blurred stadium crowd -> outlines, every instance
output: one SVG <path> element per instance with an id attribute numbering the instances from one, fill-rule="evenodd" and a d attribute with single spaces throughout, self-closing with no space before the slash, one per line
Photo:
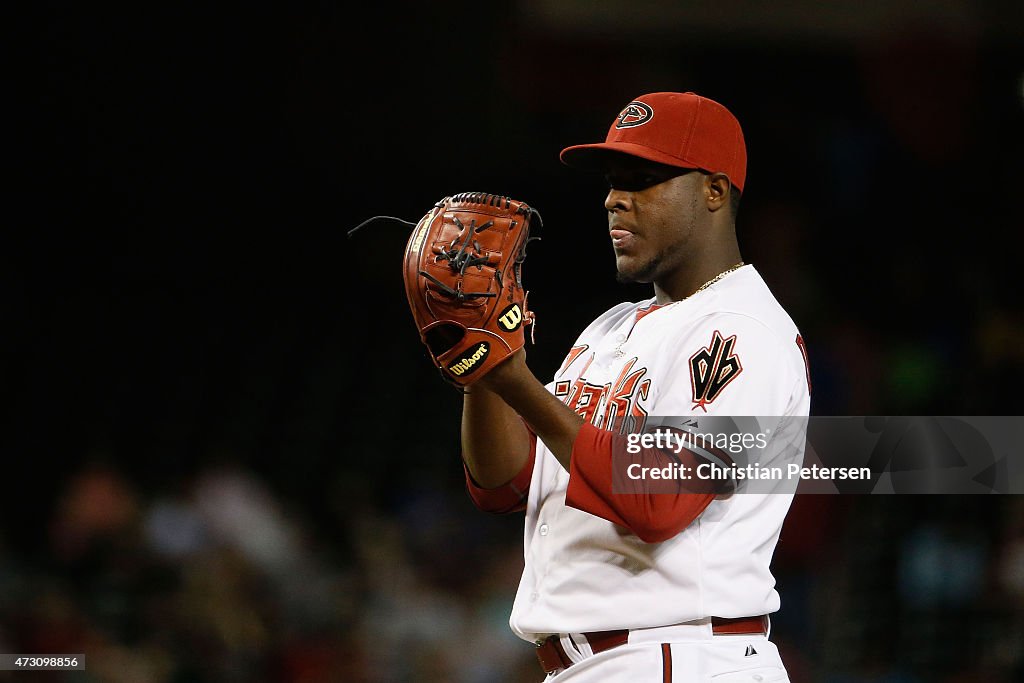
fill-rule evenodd
<path id="1" fill-rule="evenodd" d="M 617 109 L 640 91 L 692 87 L 727 101 L 744 123 L 753 162 L 739 218 L 740 244 L 799 324 L 810 349 L 816 415 L 1013 415 L 1023 413 L 1024 311 L 1020 302 L 1022 106 L 1020 45 L 915 32 L 849 47 L 749 40 L 725 30 L 701 41 L 545 31 L 514 9 L 547 3 L 453 3 L 454 14 L 477 13 L 479 39 L 469 47 L 427 6 L 410 8 L 397 27 L 383 4 L 355 29 L 345 11 L 325 5 L 308 16 L 141 8 L 47 15 L 36 22 L 42 48 L 28 77 L 40 106 L 28 130 L 36 150 L 21 168 L 30 209 L 26 252 L 7 252 L 3 379 L 16 403 L 3 417 L 8 469 L 0 530 L 0 653 L 86 653 L 85 673 L 0 673 L 0 681 L 117 683 L 540 682 L 531 646 L 514 638 L 506 624 L 522 566 L 521 518 L 479 514 L 464 493 L 458 450 L 459 398 L 430 369 L 407 318 L 395 257 L 406 236 L 381 232 L 354 244 L 342 232 L 375 212 L 414 218 L 445 192 L 482 189 L 516 195 L 542 210 L 548 230 L 525 268 L 540 326 L 530 365 L 549 376 L 582 325 L 614 302 L 647 294 L 615 285 L 603 243 L 582 244 L 580 226 L 602 225 L 602 188 L 557 166 L 557 149 L 600 136 Z M 795 683 L 997 683 L 1024 680 L 1024 502 L 1019 495 L 941 496 L 798 496 L 773 562 L 783 602 L 772 629 Z M 437 100 L 438 81 L 472 92 L 472 109 Z M 484 141 L 498 138 L 517 151 L 496 162 Z M 452 50 L 421 51 L 427 26 Z M 712 79 L 699 64 L 717 64 L 730 79 Z M 1015 3 L 979 3 L 998 17 Z M 584 284 L 566 280 L 565 266 L 583 271 Z"/>
<path id="2" fill-rule="evenodd" d="M 6 549 L 0 557 L 0 649 L 6 652 L 86 653 L 86 673 L 34 673 L 31 680 L 153 683 L 200 682 L 349 682 L 438 681 L 465 683 L 541 681 L 531 646 L 513 637 L 506 621 L 522 566 L 520 517 L 494 519 L 475 514 L 465 496 L 433 482 L 398 489 L 386 500 L 354 495 L 336 502 L 345 506 L 343 534 L 326 534 L 308 520 L 309 506 L 276 494 L 272 484 L 245 467 L 223 463 L 205 468 L 180 485 L 150 496 L 109 463 L 93 462 L 69 477 L 47 519 L 45 545 L 39 557 L 20 559 Z M 784 608 L 772 618 L 773 632 L 795 682 L 833 683 L 1015 681 L 1024 669 L 1024 499 L 1018 496 L 950 497 L 808 495 L 795 499 L 774 563 Z M 2 673 L 0 680 L 24 680 L 25 674 Z"/>

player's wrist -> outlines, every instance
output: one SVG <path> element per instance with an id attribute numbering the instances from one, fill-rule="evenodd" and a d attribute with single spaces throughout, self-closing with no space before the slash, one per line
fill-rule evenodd
<path id="1" fill-rule="evenodd" d="M 486 375 L 482 377 L 470 386 L 503 395 L 511 391 L 533 377 L 525 361 L 526 355 L 524 349 L 520 349 L 489 370 Z"/>

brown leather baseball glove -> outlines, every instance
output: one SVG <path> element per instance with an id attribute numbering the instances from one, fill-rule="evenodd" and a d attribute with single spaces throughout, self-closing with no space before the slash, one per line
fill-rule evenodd
<path id="1" fill-rule="evenodd" d="M 403 272 L 407 297 L 415 323 L 434 363 L 444 378 L 459 387 L 468 386 L 525 345 L 525 327 L 530 326 L 531 340 L 536 318 L 527 306 L 521 271 L 528 243 L 538 238 L 529 236 L 530 223 L 534 218 L 542 225 L 540 214 L 524 202 L 497 195 L 484 193 L 462 193 L 439 200 L 417 224 L 391 216 L 374 216 L 349 231 L 349 237 L 371 223 L 382 220 L 415 226 L 406 246 Z"/>
<path id="2" fill-rule="evenodd" d="M 404 257 L 404 278 L 407 297 L 414 320 L 435 364 L 447 380 L 459 386 L 468 386 L 525 345 L 525 327 L 534 324 L 535 315 L 527 307 L 521 271 L 528 243 L 534 239 L 529 236 L 531 220 L 535 218 L 542 225 L 539 214 L 524 202 L 493 194 L 479 193 L 461 193 L 440 200 L 417 224 L 408 241 Z"/>

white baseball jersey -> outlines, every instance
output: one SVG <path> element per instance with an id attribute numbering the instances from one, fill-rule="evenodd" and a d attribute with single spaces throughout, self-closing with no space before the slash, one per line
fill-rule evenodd
<path id="1" fill-rule="evenodd" d="M 571 476 L 538 439 L 526 507 L 524 571 L 510 618 L 512 630 L 528 642 L 551 634 L 658 627 L 714 616 L 729 618 L 768 614 L 780 608 L 769 564 L 796 486 L 780 481 L 772 493 L 751 493 L 716 499 L 682 531 L 663 542 L 645 543 L 632 530 L 565 503 Z M 809 410 L 809 383 L 803 343 L 797 329 L 753 266 L 747 264 L 683 301 L 657 306 L 654 300 L 616 305 L 584 329 L 548 389 L 595 426 L 606 427 L 625 416 L 748 416 L 807 417 Z M 803 433 L 789 445 L 790 456 L 802 463 Z"/>

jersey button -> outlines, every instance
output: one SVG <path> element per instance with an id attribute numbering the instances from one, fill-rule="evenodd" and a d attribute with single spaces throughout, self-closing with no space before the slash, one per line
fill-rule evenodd
<path id="1" fill-rule="evenodd" d="M 542 524 L 539 529 L 540 535 L 545 536 L 548 534 L 549 528 L 547 524 Z"/>

